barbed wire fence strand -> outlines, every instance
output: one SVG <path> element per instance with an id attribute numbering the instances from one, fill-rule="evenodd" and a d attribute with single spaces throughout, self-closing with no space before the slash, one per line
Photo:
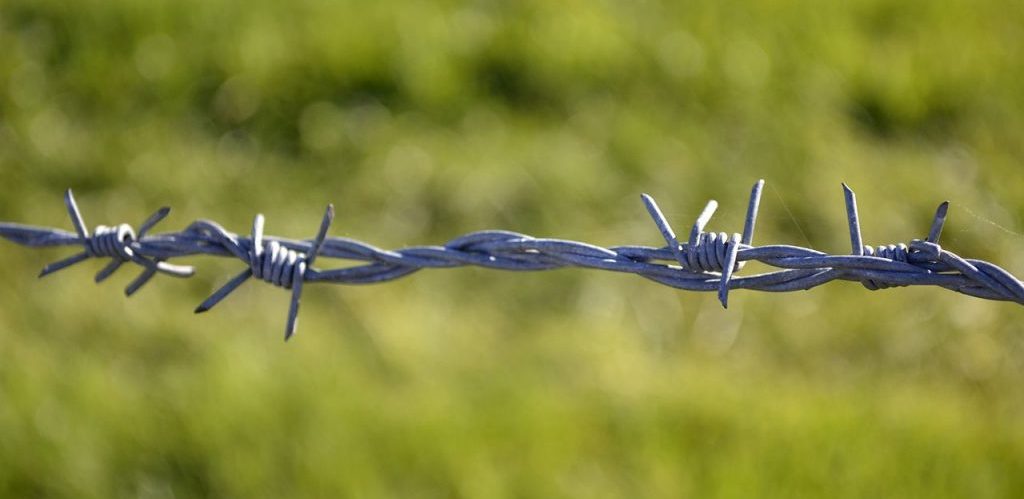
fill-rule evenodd
<path id="1" fill-rule="evenodd" d="M 807 290 L 836 280 L 857 281 L 870 290 L 907 286 L 937 286 L 979 298 L 1024 303 L 1024 284 L 1009 272 L 990 262 L 962 257 L 941 247 L 939 241 L 948 211 L 948 201 L 939 205 L 926 239 L 881 246 L 864 245 L 855 194 L 845 183 L 843 188 L 852 252 L 841 256 L 793 245 L 753 245 L 753 237 L 764 183 L 761 179 L 752 188 L 742 234 L 704 231 L 718 207 L 716 200 L 709 201 L 691 228 L 687 242 L 680 242 L 655 200 L 645 193 L 640 197 L 666 243 L 666 247 L 622 246 L 606 248 L 576 241 L 535 237 L 510 231 L 488 230 L 466 234 L 439 246 L 415 246 L 390 251 L 350 238 L 326 236 L 334 219 L 334 206 L 328 205 L 315 238 L 301 241 L 265 235 L 263 214 L 256 215 L 248 238 L 228 231 L 214 221 L 197 220 L 178 233 L 148 234 L 171 210 L 162 207 L 143 222 L 136 233 L 130 225 L 99 226 L 90 234 L 70 188 L 63 198 L 75 232 L 0 221 L 0 236 L 27 247 L 81 246 L 83 251 L 44 267 L 40 278 L 92 258 L 107 258 L 111 261 L 94 276 L 99 284 L 128 262 L 143 270 L 124 290 L 130 297 L 158 273 L 183 278 L 194 275 L 192 266 L 169 264 L 168 260 L 197 255 L 238 258 L 246 267 L 198 306 L 195 313 L 207 312 L 251 277 L 292 292 L 285 332 L 286 341 L 295 333 L 303 288 L 305 283 L 372 284 L 395 280 L 422 269 L 472 266 L 515 271 L 534 271 L 576 267 L 635 274 L 680 290 L 717 292 L 722 305 L 727 308 L 730 290 L 738 289 L 774 292 Z M 736 275 L 748 261 L 758 261 L 777 270 L 748 276 Z M 356 265 L 330 269 L 313 268 L 319 258 L 353 261 Z"/>

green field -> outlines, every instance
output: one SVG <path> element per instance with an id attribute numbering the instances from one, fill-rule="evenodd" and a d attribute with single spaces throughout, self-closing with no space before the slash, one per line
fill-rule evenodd
<path id="1" fill-rule="evenodd" d="M 925 236 L 937 203 L 952 201 L 944 248 L 1024 272 L 1024 4 L 1015 0 L 891 1 L 454 1 L 2 0 L 0 9 L 0 220 L 71 229 L 61 198 L 72 186 L 88 224 L 138 223 L 162 204 L 175 209 L 159 230 L 179 230 L 197 218 L 212 218 L 235 232 L 246 232 L 256 212 L 266 214 L 268 234 L 311 238 L 327 202 L 339 211 L 330 235 L 353 237 L 385 248 L 442 243 L 466 232 L 494 228 L 609 245 L 664 243 L 638 199 L 641 191 L 653 194 L 682 233 L 712 196 L 722 205 L 708 229 L 739 233 L 751 183 L 768 180 L 755 242 L 796 244 L 838 253 L 849 251 L 840 181 L 857 189 L 867 244 L 891 244 Z M 683 293 L 634 276 L 584 270 L 516 273 L 474 268 L 424 271 L 392 283 L 361 287 L 307 286 L 297 337 L 282 341 L 289 294 L 251 281 L 209 313 L 196 317 L 191 310 L 244 265 L 233 258 L 190 258 L 199 274 L 188 281 L 159 277 L 130 300 L 121 293 L 134 268 L 97 287 L 95 260 L 38 281 L 38 269 L 73 252 L 69 249 L 31 250 L 0 242 L 0 497 L 208 497 L 632 497 L 1022 497 L 1024 489 L 1024 306 L 973 299 L 934 287 L 875 291 L 847 281 L 788 295 L 736 291 L 724 311 L 713 294 Z"/>

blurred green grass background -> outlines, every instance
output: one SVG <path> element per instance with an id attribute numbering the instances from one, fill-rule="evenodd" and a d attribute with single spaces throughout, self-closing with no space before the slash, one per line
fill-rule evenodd
<path id="1" fill-rule="evenodd" d="M 1024 273 L 1024 4 L 1011 0 L 591 2 L 577 1 L 457 1 L 3 0 L 0 17 L 0 220 L 70 228 L 60 200 L 64 188 L 74 187 L 88 224 L 136 223 L 161 204 L 175 208 L 162 230 L 177 230 L 195 218 L 211 218 L 244 233 L 256 211 L 266 213 L 269 234 L 310 238 L 326 202 L 338 205 L 333 233 L 387 247 L 440 243 L 470 230 L 498 228 L 607 245 L 661 243 L 637 196 L 655 194 L 676 226 L 685 227 L 712 196 L 723 206 L 710 228 L 739 232 L 750 183 L 768 179 L 756 241 L 846 251 L 840 181 L 857 188 L 867 244 L 887 244 L 924 236 L 937 202 L 953 201 L 945 246 Z M 192 316 L 194 306 L 241 267 L 239 261 L 195 257 L 199 276 L 187 281 L 159 277 L 131 301 L 121 296 L 129 271 L 96 288 L 96 261 L 37 282 L 36 271 L 69 250 L 29 251 L 0 240 L 0 492 L 5 497 L 1019 497 L 1024 491 L 1024 315 L 1020 306 L 972 299 L 936 289 L 867 290 L 847 282 L 786 296 L 737 291 L 727 312 L 709 295 L 677 292 L 633 276 L 574 270 L 519 274 L 471 268 L 422 272 L 397 282 L 367 287 L 309 286 L 297 338 L 281 343 L 288 295 L 267 285 L 248 284 L 208 315 Z"/>

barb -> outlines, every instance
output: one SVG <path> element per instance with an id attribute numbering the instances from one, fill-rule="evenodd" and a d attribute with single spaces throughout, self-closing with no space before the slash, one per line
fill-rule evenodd
<path id="1" fill-rule="evenodd" d="M 99 226 L 94 230 L 94 235 L 90 235 L 72 192 L 69 188 L 65 194 L 65 204 L 78 237 L 77 242 L 84 246 L 84 251 L 46 266 L 39 275 L 40 278 L 69 267 L 90 258 L 110 257 L 112 261 L 95 275 L 95 280 L 98 284 L 113 274 L 124 263 L 130 261 L 141 266 L 146 270 L 125 289 L 126 295 L 130 296 L 144 285 L 158 272 L 179 277 L 189 277 L 195 273 L 192 267 L 171 265 L 160 259 L 148 259 L 140 255 L 131 245 L 138 238 L 144 237 L 146 233 L 170 213 L 170 208 L 166 207 L 161 208 L 142 223 L 137 236 L 129 224 L 121 224 L 115 227 Z M 4 226 L 0 224 L 0 235 L 5 235 L 2 231 Z"/>
<path id="2" fill-rule="evenodd" d="M 852 254 L 836 255 L 792 245 L 753 246 L 753 236 L 765 181 L 759 180 L 752 188 L 742 233 L 704 232 L 719 204 L 711 199 L 696 220 L 685 243 L 681 243 L 653 197 L 643 193 L 641 198 L 667 246 L 624 246 L 605 248 L 575 241 L 541 238 L 505 231 L 483 231 L 467 234 L 440 246 L 417 246 L 388 251 L 353 239 L 326 236 L 335 216 L 333 205 L 328 206 L 315 239 L 298 241 L 264 235 L 264 215 L 256 215 L 249 237 L 238 236 L 212 221 L 198 220 L 180 232 L 149 235 L 151 229 L 170 214 L 169 208 L 161 208 L 142 223 L 137 234 L 130 225 L 98 226 L 90 235 L 70 189 L 66 192 L 65 203 L 75 232 L 0 222 L 0 236 L 28 247 L 82 246 L 84 251 L 44 267 L 42 277 L 94 257 L 111 260 L 94 278 L 100 283 L 129 261 L 144 270 L 124 291 L 130 296 L 159 272 L 180 278 L 194 275 L 193 267 L 168 264 L 169 259 L 198 255 L 235 257 L 247 266 L 197 307 L 196 313 L 207 312 L 251 277 L 292 292 L 285 330 L 286 341 L 295 333 L 303 286 L 308 283 L 371 284 L 395 280 L 422 269 L 473 266 L 516 271 L 537 271 L 568 267 L 579 267 L 634 274 L 674 288 L 692 291 L 716 291 L 723 307 L 728 307 L 729 292 L 736 289 L 776 292 L 806 290 L 837 280 L 859 282 L 870 290 L 909 286 L 937 286 L 978 298 L 1024 303 L 1024 283 L 1005 270 L 984 260 L 965 259 L 938 245 L 947 216 L 948 201 L 939 205 L 926 239 L 876 247 L 864 245 L 855 193 L 843 183 Z M 312 267 L 319 257 L 359 262 L 363 264 L 323 270 Z M 747 261 L 759 261 L 777 270 L 748 276 L 737 275 Z"/>

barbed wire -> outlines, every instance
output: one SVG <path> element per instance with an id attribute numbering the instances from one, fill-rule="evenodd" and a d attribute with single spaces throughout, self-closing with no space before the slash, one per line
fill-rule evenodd
<path id="1" fill-rule="evenodd" d="M 161 208 L 142 223 L 136 233 L 130 225 L 98 226 L 90 235 L 70 188 L 65 194 L 65 204 L 75 231 L 0 222 L 0 236 L 21 245 L 32 247 L 81 246 L 83 251 L 45 267 L 40 278 L 91 258 L 106 258 L 111 261 L 95 275 L 96 283 L 102 282 L 127 262 L 141 267 L 143 272 L 126 287 L 125 293 L 130 297 L 158 273 L 179 277 L 193 276 L 193 267 L 170 264 L 167 260 L 196 255 L 235 257 L 246 267 L 196 308 L 197 314 L 211 309 L 251 277 L 292 292 L 284 339 L 288 340 L 295 332 L 303 287 L 305 283 L 374 284 L 397 279 L 422 269 L 472 266 L 515 271 L 533 271 L 578 267 L 635 274 L 674 288 L 691 291 L 714 291 L 726 309 L 730 290 L 739 289 L 774 292 L 806 290 L 837 280 L 861 282 L 868 290 L 920 285 L 941 287 L 979 298 L 1024 303 L 1024 283 L 1005 270 L 987 261 L 963 258 L 938 244 L 947 217 L 948 201 L 939 205 L 926 239 L 875 247 L 863 244 L 855 193 L 843 183 L 852 254 L 836 255 L 794 245 L 752 245 L 764 182 L 760 180 L 752 188 L 742 234 L 704 231 L 718 206 L 716 200 L 709 201 L 691 228 L 688 240 L 681 243 L 653 197 L 643 193 L 642 201 L 666 243 L 665 247 L 621 246 L 606 248 L 576 241 L 536 237 L 508 231 L 492 230 L 469 233 L 440 246 L 417 246 L 388 251 L 350 238 L 326 236 L 335 216 L 332 204 L 327 207 L 315 239 L 300 241 L 264 235 L 264 215 L 256 215 L 248 238 L 228 231 L 216 222 L 199 219 L 180 232 L 149 235 L 151 229 L 169 215 L 170 208 Z M 748 261 L 759 261 L 778 270 L 747 276 L 736 275 Z M 324 270 L 312 267 L 319 258 L 350 260 L 357 265 Z"/>

